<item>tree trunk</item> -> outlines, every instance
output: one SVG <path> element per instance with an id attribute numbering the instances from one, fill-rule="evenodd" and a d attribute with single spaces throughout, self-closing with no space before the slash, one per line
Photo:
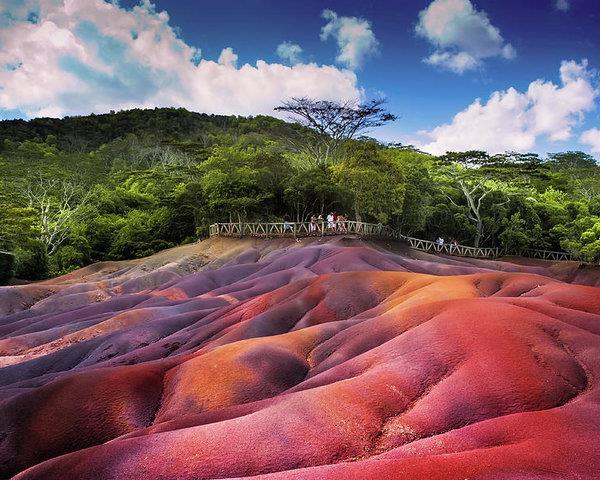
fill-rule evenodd
<path id="1" fill-rule="evenodd" d="M 483 223 L 480 216 L 478 215 L 477 214 L 476 230 L 476 234 L 474 242 L 474 247 L 479 247 L 483 233 Z"/>
<path id="2" fill-rule="evenodd" d="M 357 200 L 355 200 L 354 203 L 354 208 L 355 218 L 357 222 L 362 222 L 362 218 L 360 212 L 359 205 Z"/>
<path id="3" fill-rule="evenodd" d="M 476 189 L 470 191 L 468 186 L 464 182 L 460 181 L 459 184 L 462 191 L 466 198 L 469 209 L 468 218 L 476 223 L 476 235 L 474 241 L 474 246 L 478 248 L 483 234 L 483 222 L 480 213 L 482 199 L 490 192 L 485 192 L 477 198 L 477 202 L 473 195 Z"/>

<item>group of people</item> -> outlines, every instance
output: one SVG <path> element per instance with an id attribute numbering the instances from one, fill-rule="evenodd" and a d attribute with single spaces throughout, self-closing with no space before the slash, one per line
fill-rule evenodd
<path id="1" fill-rule="evenodd" d="M 308 229 L 309 233 L 317 235 L 321 230 L 321 226 L 323 226 L 323 230 L 328 233 L 348 233 L 348 228 L 347 223 L 348 219 L 345 215 L 334 212 L 330 212 L 325 219 L 322 214 L 317 217 L 315 215 L 311 215 Z"/>
<path id="2" fill-rule="evenodd" d="M 330 234 L 337 233 L 347 233 L 348 231 L 347 223 L 348 219 L 345 215 L 332 211 L 324 218 L 321 214 L 317 216 L 311 214 L 309 225 L 309 234 L 316 235 L 322 233 L 321 232 Z M 284 222 L 283 226 L 284 232 L 292 232 L 292 226 L 288 214 L 284 218 Z"/>
<path id="3" fill-rule="evenodd" d="M 314 214 L 310 217 L 309 230 L 310 233 L 316 233 L 319 231 L 319 227 L 326 221 L 326 231 L 329 233 L 337 232 L 342 233 L 347 233 L 347 218 L 344 214 L 339 214 L 334 211 L 329 213 L 325 220 L 321 214 L 317 218 Z"/>

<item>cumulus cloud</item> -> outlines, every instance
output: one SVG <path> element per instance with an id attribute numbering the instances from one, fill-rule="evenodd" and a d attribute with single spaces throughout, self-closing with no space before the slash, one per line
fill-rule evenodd
<path id="1" fill-rule="evenodd" d="M 378 50 L 378 42 L 371 28 L 370 22 L 362 18 L 340 16 L 332 10 L 327 9 L 322 12 L 322 17 L 329 22 L 322 28 L 320 36 L 321 40 L 325 41 L 331 37 L 335 39 L 339 48 L 339 52 L 336 58 L 336 61 L 352 69 L 356 69 L 360 67 L 368 56 L 376 54 Z"/>
<path id="2" fill-rule="evenodd" d="M 294 65 L 302 62 L 301 56 L 303 51 L 300 45 L 291 42 L 285 41 L 278 45 L 276 50 L 276 54 L 284 61 L 292 65 Z"/>
<path id="3" fill-rule="evenodd" d="M 459 74 L 480 67 L 484 58 L 499 57 L 510 60 L 516 56 L 516 52 L 512 45 L 505 42 L 498 28 L 492 25 L 485 11 L 477 11 L 469 0 L 434 0 L 428 7 L 419 13 L 419 20 L 415 28 L 418 35 L 428 40 L 436 49 L 430 56 L 424 59 L 426 63 L 447 69 Z"/>
<path id="4" fill-rule="evenodd" d="M 236 68 L 237 66 L 238 55 L 234 53 L 232 47 L 228 47 L 223 49 L 218 59 L 218 63 L 221 65 L 232 68 Z"/>
<path id="5" fill-rule="evenodd" d="M 600 153 L 600 129 L 596 128 L 591 129 L 587 130 L 582 133 L 579 140 L 583 144 L 588 145 L 593 153 Z"/>
<path id="6" fill-rule="evenodd" d="M 570 8 L 570 2 L 567 0 L 556 0 L 555 3 L 555 9 L 561 11 L 568 11 Z"/>
<path id="7" fill-rule="evenodd" d="M 445 51 L 431 53 L 430 57 L 425 58 L 424 62 L 428 64 L 445 68 L 457 73 L 461 73 L 467 70 L 475 69 L 479 64 L 476 58 L 465 52 L 452 53 Z"/>
<path id="8" fill-rule="evenodd" d="M 526 92 L 520 92 L 512 87 L 504 91 L 495 91 L 484 104 L 479 98 L 462 111 L 455 115 L 451 123 L 445 124 L 426 132 L 420 132 L 429 140 L 419 145 L 423 150 L 435 154 L 443 154 L 447 151 L 460 151 L 472 149 L 480 149 L 495 153 L 512 150 L 517 151 L 531 151 L 541 136 L 552 142 L 568 140 L 573 136 L 572 129 L 582 121 L 585 112 L 593 110 L 599 93 L 590 82 L 592 73 L 588 67 L 587 59 L 580 62 L 562 61 L 560 68 L 561 85 L 539 79 L 530 83 Z M 591 141 L 595 138 L 592 132 L 586 139 Z"/>
<path id="9" fill-rule="evenodd" d="M 231 114 L 272 113 L 272 108 L 285 98 L 292 96 L 306 96 L 336 100 L 358 99 L 361 95 L 355 74 L 349 70 L 313 64 L 298 64 L 291 66 L 259 60 L 253 65 L 245 64 L 237 68 L 237 56 L 230 47 L 224 48 L 217 61 L 203 59 L 199 49 L 185 43 L 171 26 L 167 12 L 158 12 L 148 0 L 130 9 L 102 0 L 26 0 L 0 3 L 0 112 L 19 111 L 28 116 L 60 116 L 138 107 L 173 106 L 212 113 Z"/>

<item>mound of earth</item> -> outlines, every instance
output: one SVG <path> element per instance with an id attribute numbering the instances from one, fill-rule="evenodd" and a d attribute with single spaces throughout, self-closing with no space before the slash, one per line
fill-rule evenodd
<path id="1" fill-rule="evenodd" d="M 600 470 L 600 270 L 571 263 L 554 264 L 509 258 L 495 261 L 432 256 L 394 244 L 364 242 L 354 238 L 320 239 L 289 240 L 213 239 L 133 261 L 100 263 L 49 281 L 0 288 L 0 477 L 22 479 L 208 479 L 239 478 L 292 479 L 593 479 Z"/>

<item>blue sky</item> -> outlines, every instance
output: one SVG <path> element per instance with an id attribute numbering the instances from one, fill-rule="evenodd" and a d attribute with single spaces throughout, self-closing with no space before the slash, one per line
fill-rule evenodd
<path id="1" fill-rule="evenodd" d="M 400 116 L 399 121 L 372 134 L 384 140 L 412 143 L 435 153 L 450 149 L 483 148 L 493 151 L 511 150 L 550 151 L 581 149 L 600 157 L 600 117 L 597 70 L 600 66 L 600 0 L 537 0 L 528 2 L 484 0 L 384 1 L 313 1 L 228 0 L 195 2 L 174 0 L 139 3 L 127 0 L 111 4 L 98 0 L 79 0 L 75 8 L 57 0 L 0 0 L 0 44 L 0 116 L 4 118 L 80 114 L 141 106 L 180 106 L 199 111 L 247 114 L 268 113 L 277 100 L 293 95 L 333 98 L 387 98 L 389 109 Z M 288 56 L 276 54 L 283 41 L 287 46 Z"/>

